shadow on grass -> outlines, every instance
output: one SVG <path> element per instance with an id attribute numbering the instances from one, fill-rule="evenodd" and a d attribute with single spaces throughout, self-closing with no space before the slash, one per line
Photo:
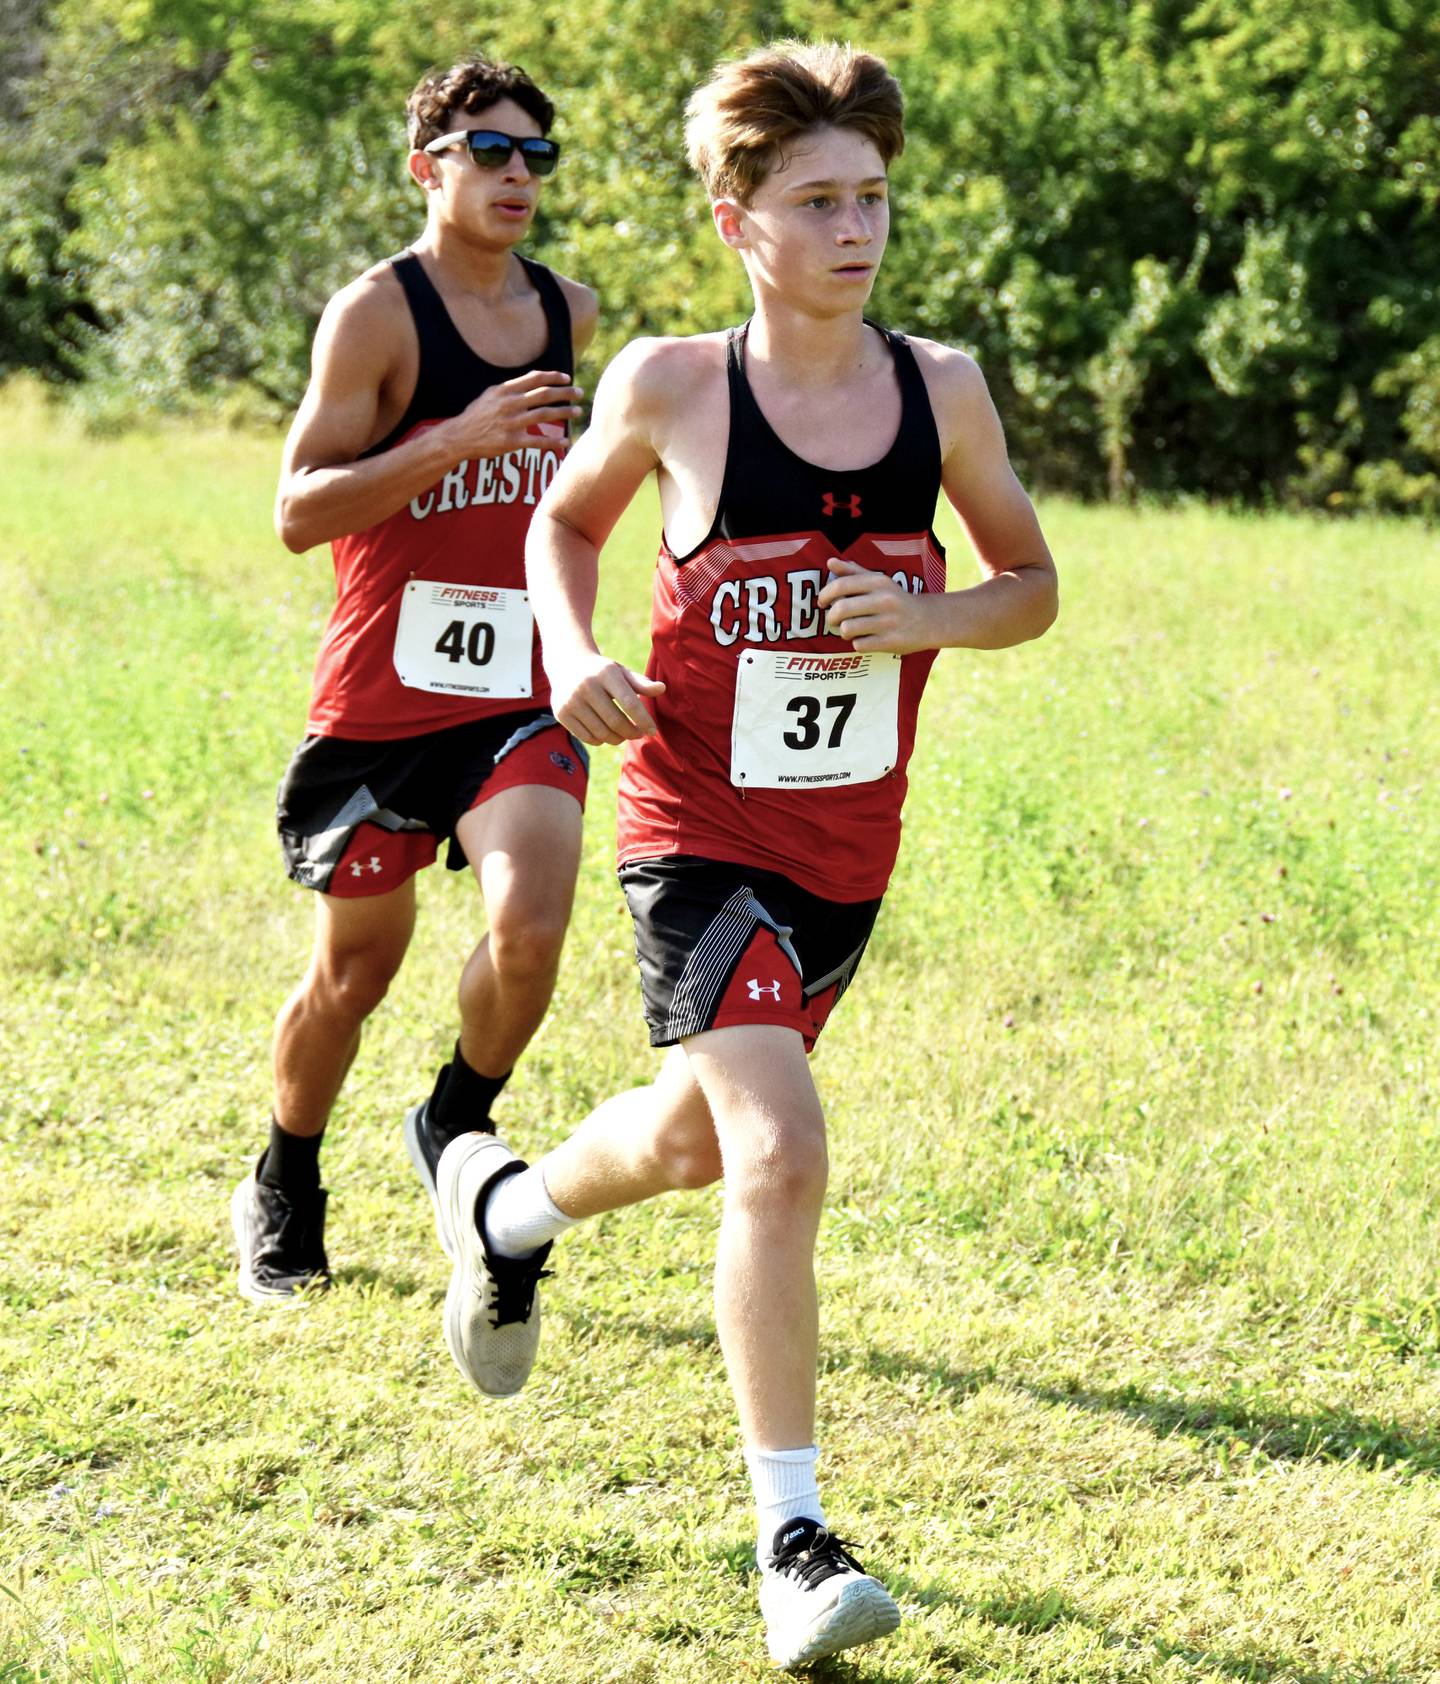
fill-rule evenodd
<path id="1" fill-rule="evenodd" d="M 1318 1411 L 1311 1415 L 1257 1409 L 1241 1398 L 1163 1398 L 1133 1386 L 1110 1389 L 1069 1388 L 1010 1379 L 991 1368 L 957 1370 L 875 1347 L 856 1349 L 827 1346 L 823 1358 L 826 1371 L 847 1371 L 907 1384 L 920 1380 L 929 1391 L 959 1402 L 992 1382 L 1050 1404 L 1124 1416 L 1151 1429 L 1159 1438 L 1183 1434 L 1208 1445 L 1233 1447 L 1236 1442 L 1277 1460 L 1327 1460 L 1405 1466 L 1418 1474 L 1440 1470 L 1440 1440 L 1380 1421 L 1339 1411 Z M 1140 1666 L 1172 1661 L 1246 1684 L 1283 1679 L 1289 1684 L 1420 1684 L 1413 1674 L 1364 1664 L 1315 1669 L 1292 1656 L 1210 1649 L 1150 1635 L 1121 1633 L 1066 1601 L 1058 1591 L 1017 1589 L 979 1601 L 960 1597 L 940 1581 L 920 1582 L 886 1567 L 882 1575 L 895 1594 L 923 1608 L 950 1608 L 993 1625 L 1039 1636 L 1057 1626 L 1075 1624 L 1096 1632 L 1106 1648 L 1131 1654 Z M 631 1335 L 660 1348 L 719 1349 L 712 1324 L 664 1325 L 640 1317 L 576 1317 L 569 1318 L 574 1331 Z M 887 1669 L 882 1650 L 819 1662 L 803 1675 L 836 1684 L 909 1684 L 919 1676 L 910 1663 Z M 956 1676 L 984 1665 L 985 1655 L 946 1648 L 932 1652 L 927 1664 L 944 1668 L 943 1676 Z M 748 1546 L 737 1546 L 720 1554 L 735 1571 L 747 1571 Z"/>
<path id="2" fill-rule="evenodd" d="M 1418 1475 L 1440 1473 L 1440 1437 L 1381 1419 L 1321 1408 L 1310 1414 L 1268 1410 L 1241 1396 L 1163 1396 L 1132 1385 L 1115 1388 L 1068 1387 L 1006 1377 L 992 1366 L 956 1370 L 877 1347 L 849 1348 L 827 1344 L 822 1351 L 823 1372 L 851 1372 L 910 1385 L 919 1379 L 930 1392 L 960 1402 L 992 1382 L 1044 1402 L 1092 1412 L 1119 1414 L 1153 1431 L 1160 1438 L 1182 1434 L 1206 1445 L 1257 1452 L 1273 1460 L 1355 1461 L 1363 1466 L 1393 1466 Z M 710 1323 L 668 1326 L 638 1317 L 576 1317 L 567 1318 L 575 1332 L 630 1334 L 658 1347 L 718 1349 L 716 1332 Z"/>
<path id="3" fill-rule="evenodd" d="M 885 1580 L 899 1597 L 923 1607 L 953 1607 L 990 1625 L 1036 1637 L 1062 1626 L 1074 1625 L 1095 1633 L 1106 1650 L 1132 1657 L 1138 1673 L 1147 1673 L 1154 1663 L 1172 1662 L 1247 1684 L 1266 1684 L 1281 1678 L 1288 1684 L 1420 1684 L 1419 1678 L 1392 1668 L 1376 1669 L 1365 1663 L 1335 1668 L 1308 1667 L 1293 1656 L 1213 1649 L 1194 1644 L 1181 1644 L 1153 1634 L 1122 1632 L 1069 1602 L 1054 1588 L 1037 1591 L 1018 1587 L 977 1602 L 960 1598 L 937 1582 L 922 1584 L 889 1570 Z M 983 1667 L 986 1659 L 982 1649 L 968 1655 L 952 1645 L 931 1654 L 931 1664 L 948 1663 L 956 1676 Z M 857 1662 L 847 1670 L 816 1671 L 815 1676 L 837 1679 L 883 1679 L 886 1675 Z"/>
<path id="4" fill-rule="evenodd" d="M 1035 1591 L 1019 1588 L 978 1601 L 961 1598 L 936 1581 L 922 1584 L 887 1568 L 884 1580 L 903 1602 L 924 1608 L 947 1607 L 992 1626 L 1034 1638 L 1069 1624 L 1095 1633 L 1104 1649 L 1132 1660 L 1135 1676 L 1148 1676 L 1153 1667 L 1173 1661 L 1202 1673 L 1216 1674 L 1241 1684 L 1266 1684 L 1283 1679 L 1286 1684 L 1420 1684 L 1419 1678 L 1392 1668 L 1376 1669 L 1365 1663 L 1335 1668 L 1306 1666 L 1293 1656 L 1206 1648 L 1200 1645 L 1177 1643 L 1154 1634 L 1121 1632 L 1069 1602 L 1053 1589 Z M 994 1669 L 982 1639 L 967 1648 L 949 1641 L 930 1644 L 922 1661 L 890 1659 L 884 1647 L 860 1649 L 801 1669 L 800 1675 L 834 1684 L 905 1684 L 984 1673 Z"/>
<path id="5" fill-rule="evenodd" d="M 876 1348 L 856 1349 L 826 1343 L 822 1351 L 822 1372 L 858 1371 L 875 1378 L 899 1381 L 920 1375 L 930 1383 L 930 1389 L 963 1399 L 999 1377 L 993 1368 L 957 1372 Z M 719 1350 L 718 1334 L 711 1322 L 669 1326 L 641 1317 L 580 1314 L 562 1308 L 547 1312 L 566 1322 L 576 1336 L 599 1332 L 606 1335 L 633 1336 L 655 1347 Z"/>
<path id="6" fill-rule="evenodd" d="M 973 1613 L 993 1624 L 1037 1636 L 1059 1625 L 1074 1624 L 1096 1633 L 1105 1648 L 1130 1655 L 1144 1667 L 1152 1656 L 1162 1663 L 1172 1661 L 1249 1684 L 1264 1684 L 1283 1677 L 1287 1684 L 1418 1684 L 1418 1680 L 1393 1668 L 1377 1670 L 1365 1663 L 1334 1668 L 1308 1667 L 1293 1656 L 1231 1651 L 1177 1643 L 1158 1635 L 1122 1632 L 1069 1603 L 1055 1589 L 1041 1592 L 1017 1589 L 1008 1594 L 990 1598 L 974 1606 Z M 922 1601 L 926 1591 L 917 1592 Z"/>
<path id="7" fill-rule="evenodd" d="M 1099 1413 L 1116 1413 L 1150 1428 L 1159 1438 L 1182 1434 L 1207 1444 L 1232 1448 L 1237 1444 L 1274 1460 L 1354 1461 L 1363 1466 L 1397 1466 L 1417 1475 L 1440 1472 L 1440 1438 L 1370 1417 L 1322 1409 L 1310 1414 L 1269 1411 L 1235 1395 L 1222 1398 L 1159 1396 L 1137 1387 L 1071 1389 L 1017 1381 L 1018 1387 L 1041 1401 Z"/>
<path id="8" fill-rule="evenodd" d="M 1207 1445 L 1257 1452 L 1273 1460 L 1354 1461 L 1364 1466 L 1400 1466 L 1416 1475 L 1440 1472 L 1440 1437 L 1386 1421 L 1341 1410 L 1319 1409 L 1310 1414 L 1268 1410 L 1239 1395 L 1186 1397 L 1158 1395 L 1133 1385 L 1115 1388 L 1065 1387 L 1006 1377 L 993 1368 L 957 1370 L 871 1347 L 861 1352 L 827 1351 L 826 1369 L 845 1368 L 884 1378 L 926 1381 L 931 1389 L 960 1401 L 991 1382 L 1028 1395 L 1041 1402 L 1099 1413 L 1118 1413 L 1164 1438 L 1181 1434 Z"/>
<path id="9" fill-rule="evenodd" d="M 1216 1652 L 1154 1638 L 1146 1646 L 1162 1661 L 1176 1660 L 1196 1668 L 1220 1673 L 1229 1678 L 1252 1684 L 1267 1684 L 1271 1680 L 1282 1678 L 1289 1684 L 1420 1684 L 1419 1676 L 1402 1672 L 1390 1666 L 1377 1672 L 1365 1664 L 1335 1668 L 1314 1669 L 1303 1666 L 1292 1657 Z M 1107 1644 L 1119 1644 L 1121 1640 L 1106 1638 Z"/>

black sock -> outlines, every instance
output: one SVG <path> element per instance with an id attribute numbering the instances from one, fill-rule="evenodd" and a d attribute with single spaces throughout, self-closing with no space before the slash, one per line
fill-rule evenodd
<path id="1" fill-rule="evenodd" d="M 309 1194 L 318 1190 L 320 1184 L 318 1157 L 323 1135 L 299 1136 L 284 1131 L 272 1116 L 269 1141 L 257 1171 L 257 1180 L 269 1187 L 292 1197 Z"/>
<path id="2" fill-rule="evenodd" d="M 457 1041 L 452 1062 L 440 1070 L 431 1100 L 430 1125 L 436 1138 L 446 1143 L 460 1134 L 473 1131 L 495 1132 L 490 1117 L 491 1107 L 509 1078 L 510 1071 L 498 1077 L 485 1076 L 473 1070 L 464 1059 Z"/>

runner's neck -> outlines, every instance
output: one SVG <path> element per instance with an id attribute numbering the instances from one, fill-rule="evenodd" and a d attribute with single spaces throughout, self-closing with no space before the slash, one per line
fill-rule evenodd
<path id="1" fill-rule="evenodd" d="M 532 291 L 522 265 L 512 249 L 491 247 L 467 239 L 457 231 L 430 225 L 410 249 L 422 260 L 432 280 L 453 294 L 471 297 L 484 304 L 496 306 Z"/>
<path id="2" fill-rule="evenodd" d="M 819 393 L 843 386 L 889 364 L 889 355 L 880 336 L 868 328 L 859 309 L 837 317 L 818 317 L 770 300 L 758 299 L 746 340 L 746 364 L 770 371 L 789 389 Z"/>

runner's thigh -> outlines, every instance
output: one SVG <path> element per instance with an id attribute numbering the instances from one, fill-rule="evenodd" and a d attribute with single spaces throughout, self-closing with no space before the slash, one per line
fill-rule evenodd
<path id="1" fill-rule="evenodd" d="M 522 785 L 505 790 L 464 814 L 457 823 L 455 835 L 478 880 L 492 923 L 500 909 L 563 923 L 569 916 L 580 858 L 583 811 L 578 801 L 566 791 L 541 785 Z"/>
<path id="2" fill-rule="evenodd" d="M 399 969 L 412 936 L 416 915 L 415 883 L 413 876 L 388 893 L 360 898 L 342 897 L 323 893 L 318 895 L 314 965 L 326 974 L 339 978 L 348 974 L 359 981 L 359 973 L 382 988 Z"/>

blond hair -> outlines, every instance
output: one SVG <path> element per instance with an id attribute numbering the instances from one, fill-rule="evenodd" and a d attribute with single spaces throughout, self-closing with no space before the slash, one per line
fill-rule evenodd
<path id="1" fill-rule="evenodd" d="M 744 205 L 769 174 L 784 163 L 784 143 L 818 126 L 857 129 L 874 143 L 886 166 L 903 150 L 903 95 L 883 59 L 845 44 L 785 40 L 757 50 L 742 59 L 721 63 L 695 92 L 687 105 L 686 140 L 688 157 L 712 199 L 732 198 Z"/>

